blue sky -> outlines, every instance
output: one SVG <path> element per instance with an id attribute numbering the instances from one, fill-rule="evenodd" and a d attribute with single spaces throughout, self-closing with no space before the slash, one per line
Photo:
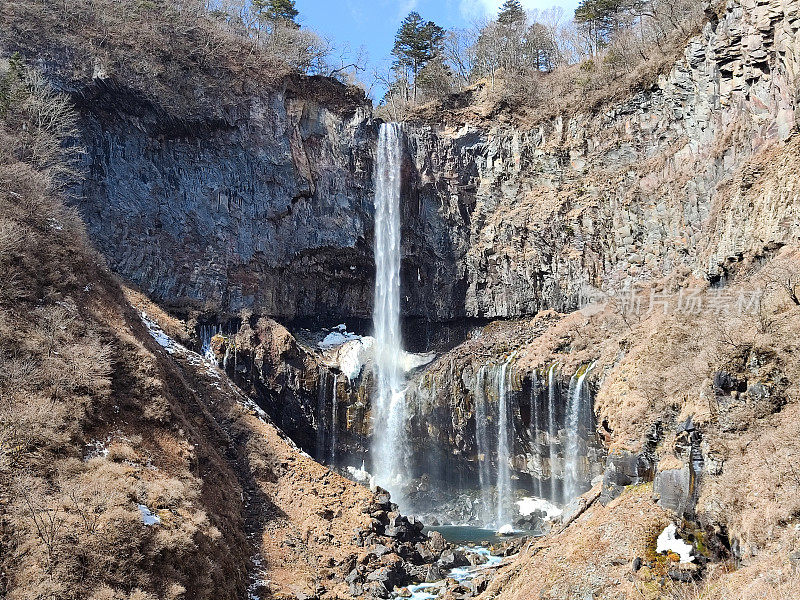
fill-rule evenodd
<path id="1" fill-rule="evenodd" d="M 390 55 L 395 34 L 401 21 L 410 11 L 415 10 L 427 20 L 433 20 L 439 25 L 448 29 L 467 27 L 476 19 L 494 16 L 504 0 L 337 0 L 296 0 L 296 8 L 300 11 L 300 24 L 316 31 L 332 41 L 340 48 L 349 47 L 354 55 L 363 46 L 368 55 L 370 71 L 383 66 Z M 530 10 L 544 10 L 561 5 L 566 17 L 571 17 L 579 0 L 522 0 L 523 5 Z M 366 83 L 373 81 L 371 72 L 360 75 L 362 80 Z"/>

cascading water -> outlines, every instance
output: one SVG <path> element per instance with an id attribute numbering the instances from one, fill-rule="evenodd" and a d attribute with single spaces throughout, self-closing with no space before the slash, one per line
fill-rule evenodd
<path id="1" fill-rule="evenodd" d="M 327 391 L 328 371 L 324 367 L 320 367 L 319 372 L 319 380 L 317 398 L 317 421 L 316 444 L 316 458 L 318 462 L 323 462 L 326 458 L 326 448 L 325 439 L 327 430 L 326 405 Z"/>
<path id="2" fill-rule="evenodd" d="M 491 504 L 491 495 L 490 491 L 491 481 L 491 474 L 490 453 L 487 426 L 486 375 L 486 367 L 482 365 L 476 376 L 475 412 L 476 428 L 476 446 L 477 452 L 479 481 L 481 497 L 481 513 L 479 517 L 486 522 L 489 517 L 489 508 Z"/>
<path id="3" fill-rule="evenodd" d="M 336 467 L 338 436 L 338 400 L 337 395 L 338 373 L 334 374 L 332 393 L 331 423 L 330 440 L 329 464 Z"/>
<path id="4" fill-rule="evenodd" d="M 542 427 L 538 393 L 539 383 L 537 372 L 535 370 L 531 373 L 530 396 L 530 435 L 533 465 L 533 471 L 538 475 L 535 480 L 536 484 L 536 496 L 542 499 L 542 483 L 540 478 L 542 471 L 542 461 L 541 452 L 538 441 L 540 427 Z"/>
<path id="5" fill-rule="evenodd" d="M 513 354 L 505 361 L 500 369 L 498 384 L 498 420 L 497 453 L 497 482 L 496 527 L 501 528 L 509 523 L 510 510 L 512 501 L 510 453 L 511 453 L 509 434 L 511 415 L 508 388 L 508 366 L 513 358 Z"/>
<path id="6" fill-rule="evenodd" d="M 551 487 L 551 499 L 556 500 L 558 496 L 556 489 L 556 476 L 557 472 L 556 465 L 557 457 L 556 440 L 558 432 L 557 428 L 555 411 L 556 399 L 555 365 L 552 365 L 548 372 L 548 434 L 550 475 Z"/>
<path id="7" fill-rule="evenodd" d="M 475 435 L 481 507 L 479 517 L 487 527 L 492 526 L 499 528 L 510 523 L 512 514 L 513 496 L 511 477 L 511 455 L 513 428 L 508 368 L 513 358 L 511 355 L 501 366 L 482 366 L 476 374 L 475 401 Z M 489 402 L 489 390 L 496 394 L 497 402 L 496 412 L 492 411 Z M 490 422 L 493 426 L 491 431 L 488 426 Z"/>
<path id="8" fill-rule="evenodd" d="M 375 213 L 375 239 L 374 250 L 376 269 L 374 315 L 376 389 L 373 398 L 373 470 L 377 483 L 390 491 L 396 502 L 400 503 L 401 483 L 405 477 L 405 458 L 406 454 L 405 431 L 406 414 L 404 380 L 401 364 L 402 349 L 400 327 L 400 226 L 401 156 L 401 125 L 394 123 L 380 125 L 376 162 Z"/>
<path id="9" fill-rule="evenodd" d="M 569 401 L 566 418 L 566 442 L 564 472 L 564 493 L 565 501 L 577 496 L 580 492 L 580 485 L 581 481 L 579 448 L 580 442 L 579 431 L 582 421 L 582 417 L 586 412 L 588 400 L 584 385 L 585 380 L 594 365 L 592 364 L 581 374 L 576 373 L 571 379 L 569 391 Z"/>

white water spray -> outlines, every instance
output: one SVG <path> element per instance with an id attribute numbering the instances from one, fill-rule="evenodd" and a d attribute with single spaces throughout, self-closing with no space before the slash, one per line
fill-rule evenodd
<path id="1" fill-rule="evenodd" d="M 404 381 L 401 365 L 402 348 L 400 326 L 400 203 L 401 179 L 401 126 L 395 123 L 380 125 L 376 162 L 375 221 L 375 247 L 376 278 L 374 311 L 376 388 L 373 398 L 373 469 L 377 484 L 389 490 L 396 502 L 400 502 L 401 484 L 405 477 L 405 457 L 407 453 L 405 438 L 406 411 Z"/>
<path id="2" fill-rule="evenodd" d="M 318 462 L 324 462 L 326 457 L 325 442 L 326 434 L 328 426 L 326 416 L 326 404 L 327 390 L 328 370 L 321 366 L 319 368 L 319 376 L 317 406 L 317 424 L 316 441 L 316 458 Z"/>
<path id="3" fill-rule="evenodd" d="M 487 522 L 490 515 L 488 509 L 491 502 L 490 488 L 491 484 L 491 470 L 487 424 L 486 377 L 486 367 L 482 365 L 476 376 L 475 412 L 476 430 L 476 440 L 479 481 L 481 493 L 481 513 L 478 517 Z"/>
<path id="4" fill-rule="evenodd" d="M 337 395 L 338 373 L 335 373 L 333 381 L 332 402 L 332 410 L 330 444 L 329 464 L 335 467 L 337 458 L 338 430 L 338 400 Z"/>
<path id="5" fill-rule="evenodd" d="M 530 395 L 530 429 L 531 451 L 533 466 L 533 471 L 537 474 L 536 481 L 536 496 L 542 498 L 542 485 L 541 478 L 542 468 L 540 450 L 538 440 L 539 431 L 541 427 L 538 397 L 538 388 L 539 386 L 537 373 L 535 370 L 531 372 Z"/>

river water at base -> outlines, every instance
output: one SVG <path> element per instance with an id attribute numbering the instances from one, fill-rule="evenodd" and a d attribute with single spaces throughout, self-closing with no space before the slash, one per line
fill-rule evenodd
<path id="1" fill-rule="evenodd" d="M 505 560 L 500 556 L 493 556 L 488 546 L 499 544 L 515 537 L 530 536 L 539 536 L 542 532 L 524 531 L 516 531 L 509 535 L 498 535 L 496 530 L 469 526 L 455 526 L 446 526 L 427 527 L 423 532 L 437 531 L 449 542 L 458 546 L 458 549 L 467 554 L 479 555 L 485 558 L 485 562 L 479 565 L 458 567 L 451 569 L 443 580 L 432 583 L 423 583 L 406 586 L 410 595 L 404 597 L 413 600 L 436 600 L 446 588 L 446 580 L 453 579 L 462 584 L 466 584 L 487 570 L 496 568 Z M 401 597 L 397 592 L 391 596 L 396 599 Z"/>

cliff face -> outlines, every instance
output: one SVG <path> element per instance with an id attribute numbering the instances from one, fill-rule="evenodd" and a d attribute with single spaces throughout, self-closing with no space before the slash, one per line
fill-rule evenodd
<path id="1" fill-rule="evenodd" d="M 654 555 L 653 536 L 670 518 L 690 523 L 705 561 L 731 557 L 752 563 L 797 547 L 796 462 L 798 458 L 797 283 L 800 224 L 797 124 L 800 6 L 796 0 L 729 1 L 688 43 L 682 57 L 657 83 L 622 102 L 545 121 L 499 125 L 443 113 L 440 124 L 406 123 L 404 144 L 402 307 L 407 321 L 435 324 L 415 344 L 450 350 L 408 375 L 409 498 L 419 512 L 484 523 L 476 512 L 476 492 L 499 495 L 499 470 L 507 466 L 513 491 L 564 500 L 594 484 L 593 505 L 579 531 L 597 536 L 609 519 L 642 521 L 589 547 L 565 525 L 563 553 L 585 548 L 567 561 L 534 545 L 506 574 L 511 584 L 503 597 L 578 596 L 626 577 L 632 589 L 673 575 Z M 178 314 L 194 307 L 216 324 L 245 308 L 235 334 L 216 338 L 219 363 L 304 450 L 340 467 L 357 465 L 369 452 L 373 376 L 367 363 L 352 378 L 338 359 L 272 320 L 357 320 L 370 318 L 374 275 L 372 197 L 376 124 L 365 100 L 329 79 L 291 78 L 259 90 L 247 89 L 229 104 L 188 117 L 99 68 L 91 78 L 69 79 L 63 65 L 44 63 L 45 71 L 75 98 L 79 112 L 87 175 L 74 197 L 94 242 L 117 272 Z M 286 586 L 299 576 L 291 564 L 303 562 L 306 517 L 312 518 L 319 558 L 352 532 L 341 523 L 358 522 L 355 546 L 371 545 L 394 511 L 388 503 L 371 531 L 360 508 L 365 493 L 340 481 L 319 502 L 333 504 L 341 490 L 356 490 L 350 513 L 328 532 L 329 506 L 296 507 L 297 490 L 330 476 L 259 423 L 243 435 L 223 411 L 213 413 L 242 450 L 242 484 L 281 501 L 268 510 L 286 511 L 297 526 L 278 548 L 265 536 L 261 550 L 280 564 Z M 592 311 L 572 311 L 583 294 L 613 294 L 646 282 L 648 294 L 678 294 L 694 284 L 707 311 L 626 314 L 612 301 Z M 738 314 L 714 302 L 757 289 L 768 296 L 755 313 Z M 352 558 L 336 565 L 335 588 L 367 585 Z M 511 433 L 507 456 L 500 456 L 500 403 Z M 192 403 L 199 413 L 214 410 L 216 381 L 202 381 L 210 404 Z M 585 566 L 601 554 L 608 563 L 599 583 Z M 316 592 L 317 566 L 310 563 L 302 592 Z M 471 324 L 497 318 L 509 320 L 482 328 L 464 342 Z M 226 402 L 242 419 L 239 395 L 226 387 Z M 636 557 L 649 571 L 629 576 L 627 564 Z M 280 450 L 267 459 L 248 450 L 264 446 Z M 453 491 L 470 488 L 472 495 L 447 504 Z M 558 579 L 551 593 L 542 589 L 550 572 Z M 475 490 L 484 468 L 493 478 Z M 293 482 L 295 470 L 309 477 Z"/>
<path id="2" fill-rule="evenodd" d="M 739 261 L 769 254 L 800 236 L 797 195 L 790 167 L 771 171 L 771 182 L 759 182 L 767 165 L 780 160 L 796 125 L 799 16 L 797 2 L 770 0 L 751 4 L 730 2 L 690 40 L 681 59 L 651 87 L 618 104 L 532 124 L 500 125 L 443 115 L 446 125 L 406 124 L 404 138 L 402 304 L 404 315 L 435 323 L 528 316 L 548 308 L 574 310 L 582 293 L 614 293 L 640 280 L 693 277 L 712 282 L 734 271 Z M 369 319 L 372 303 L 372 176 L 376 126 L 365 103 L 326 79 L 286 80 L 283 85 L 249 94 L 205 120 L 171 116 L 167 108 L 143 99 L 110 78 L 97 77 L 77 88 L 89 174 L 78 201 L 94 239 L 117 271 L 169 306 L 203 308 L 220 315 L 244 308 L 280 319 Z M 412 395 L 421 429 L 409 432 L 413 445 L 426 450 L 428 456 L 412 465 L 418 477 L 437 469 L 455 480 L 475 478 L 476 377 L 482 365 L 499 365 L 512 348 L 506 344 L 474 356 L 448 356 L 417 378 Z M 230 368 L 245 386 L 255 391 L 281 425 L 307 450 L 314 451 L 323 423 L 319 399 L 332 419 L 332 378 L 320 358 L 294 345 L 288 353 L 268 335 L 255 334 L 239 345 L 241 365 Z M 531 428 L 530 371 L 521 371 L 515 392 L 515 475 L 551 487 L 562 485 L 563 474 L 530 448 L 551 433 Z M 336 383 L 340 453 L 356 459 L 367 451 L 370 374 L 360 381 Z M 598 449 L 584 471 L 594 473 L 602 454 Z M 441 343 L 436 327 L 419 345 Z"/>
<path id="3" fill-rule="evenodd" d="M 572 309 L 587 285 L 614 291 L 635 280 L 682 270 L 712 280 L 724 275 L 745 253 L 759 253 L 797 234 L 796 209 L 785 197 L 770 198 L 749 210 L 723 182 L 751 157 L 787 139 L 796 128 L 798 61 L 798 7 L 790 0 L 761 0 L 748 3 L 729 2 L 687 45 L 683 57 L 655 85 L 620 103 L 533 124 L 494 125 L 442 114 L 444 125 L 410 124 L 406 126 L 403 209 L 403 312 L 429 322 L 531 315 L 544 308 Z M 372 301 L 372 177 L 376 127 L 365 99 L 331 80 L 289 78 L 280 84 L 246 92 L 233 103 L 192 119 L 136 92 L 100 69 L 93 77 L 65 83 L 79 103 L 88 177 L 79 192 L 79 206 L 95 242 L 118 272 L 167 305 L 202 307 L 228 315 L 243 308 L 284 320 L 315 317 L 330 320 L 369 318 Z"/>
<path id="4" fill-rule="evenodd" d="M 90 87 L 81 91 L 81 119 L 89 175 L 80 191 L 80 208 L 96 243 L 116 270 L 155 298 L 173 306 L 190 305 L 225 312 L 247 308 L 284 318 L 366 313 L 371 294 L 369 225 L 371 221 L 372 126 L 367 105 L 351 99 L 339 107 L 325 106 L 307 96 L 315 81 L 289 80 L 284 87 L 245 98 L 241 106 L 229 107 L 221 118 L 195 122 L 172 119 L 161 108 L 132 95 L 112 81 L 96 79 Z M 336 86 L 332 82 L 320 80 L 319 86 Z M 344 85 L 334 91 L 344 98 Z"/>
<path id="5" fill-rule="evenodd" d="M 418 176 L 420 213 L 436 214 L 448 232 L 447 244 L 455 256 L 445 294 L 457 286 L 461 302 L 439 303 L 431 312 L 438 317 L 519 317 L 546 308 L 573 308 L 583 285 L 615 290 L 641 278 L 656 278 L 682 268 L 711 281 L 725 274 L 732 262 L 798 236 L 797 211 L 791 195 L 771 198 L 753 207 L 744 207 L 722 182 L 754 155 L 787 139 L 797 128 L 796 108 L 800 67 L 800 16 L 797 3 L 784 0 L 729 2 L 688 44 L 682 58 L 655 85 L 618 104 L 605 106 L 597 112 L 571 115 L 528 126 L 495 126 L 461 122 L 453 115 L 450 125 L 416 125 L 410 133 Z"/>

